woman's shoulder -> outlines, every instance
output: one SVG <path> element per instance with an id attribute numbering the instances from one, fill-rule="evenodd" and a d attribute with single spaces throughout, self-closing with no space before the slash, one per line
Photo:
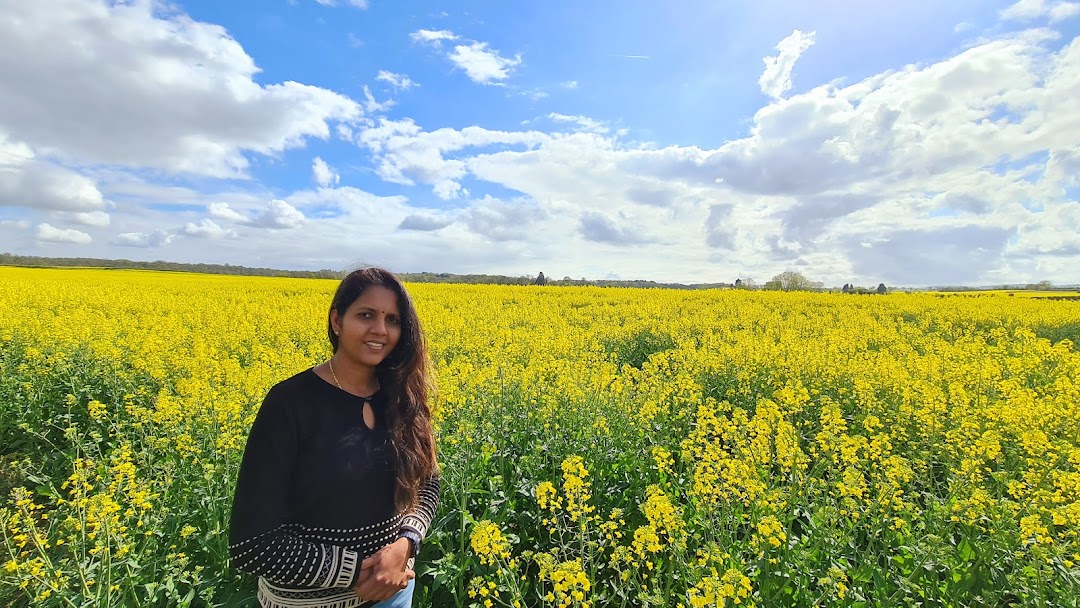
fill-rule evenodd
<path id="1" fill-rule="evenodd" d="M 281 381 L 271 387 L 267 393 L 263 405 L 264 409 L 267 406 L 286 409 L 291 409 L 298 404 L 307 402 L 310 398 L 313 391 L 319 390 L 316 383 L 321 381 L 311 367 Z"/>
<path id="2" fill-rule="evenodd" d="M 314 385 L 314 381 L 321 381 L 314 371 L 314 368 L 308 368 L 297 373 L 290 377 L 280 381 L 271 387 L 267 394 L 268 397 L 286 397 L 309 393 Z"/>
<path id="3" fill-rule="evenodd" d="M 314 380 L 320 380 L 315 372 L 313 367 L 308 367 L 290 377 L 280 381 L 276 384 L 274 388 L 281 387 L 287 389 L 301 386 L 306 387 L 311 385 Z"/>

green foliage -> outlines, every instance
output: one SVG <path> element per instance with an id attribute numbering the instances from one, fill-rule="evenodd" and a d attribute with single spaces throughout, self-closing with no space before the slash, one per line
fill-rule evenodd
<path id="1" fill-rule="evenodd" d="M 819 290 L 823 287 L 823 283 L 816 281 L 812 281 L 801 274 L 793 271 L 785 271 L 775 276 L 764 284 L 763 289 L 768 290 L 791 291 L 810 291 Z"/>
<path id="2" fill-rule="evenodd" d="M 1080 322 L 1054 326 L 1040 326 L 1033 328 L 1038 337 L 1048 339 L 1051 343 L 1056 344 L 1064 340 L 1069 340 L 1072 345 L 1072 350 L 1076 351 L 1080 351 Z"/>
<path id="3" fill-rule="evenodd" d="M 669 335 L 645 329 L 624 337 L 613 339 L 605 343 L 605 349 L 619 365 L 627 365 L 640 369 L 649 358 L 654 354 L 675 348 L 676 344 L 675 340 Z"/>

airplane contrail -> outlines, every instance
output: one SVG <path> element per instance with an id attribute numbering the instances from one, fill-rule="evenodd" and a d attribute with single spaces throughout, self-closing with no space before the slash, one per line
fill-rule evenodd
<path id="1" fill-rule="evenodd" d="M 612 57 L 626 58 L 635 59 L 646 59 L 646 60 L 651 58 L 650 56 L 638 55 L 616 54 L 611 54 Z"/>

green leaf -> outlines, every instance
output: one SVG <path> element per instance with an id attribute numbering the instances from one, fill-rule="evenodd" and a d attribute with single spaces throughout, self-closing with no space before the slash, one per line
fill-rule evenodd
<path id="1" fill-rule="evenodd" d="M 964 562 L 972 561 L 976 555 L 975 549 L 965 536 L 957 546 L 957 550 L 960 557 Z"/>

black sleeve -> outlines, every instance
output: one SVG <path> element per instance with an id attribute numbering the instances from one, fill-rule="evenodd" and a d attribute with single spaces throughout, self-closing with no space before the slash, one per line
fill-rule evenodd
<path id="1" fill-rule="evenodd" d="M 233 567 L 263 577 L 272 582 L 284 585 L 328 588 L 353 586 L 359 574 L 360 559 L 356 551 L 330 545 L 308 542 L 295 535 L 288 524 L 289 493 L 299 446 L 300 428 L 286 398 L 277 390 L 271 389 L 261 407 L 249 434 L 237 480 L 230 522 L 230 556 Z"/>
<path id="2" fill-rule="evenodd" d="M 407 513 L 402 521 L 401 528 L 413 530 L 423 538 L 427 533 L 434 519 L 440 497 L 440 479 L 436 474 L 424 481 L 419 488 L 417 505 Z"/>

